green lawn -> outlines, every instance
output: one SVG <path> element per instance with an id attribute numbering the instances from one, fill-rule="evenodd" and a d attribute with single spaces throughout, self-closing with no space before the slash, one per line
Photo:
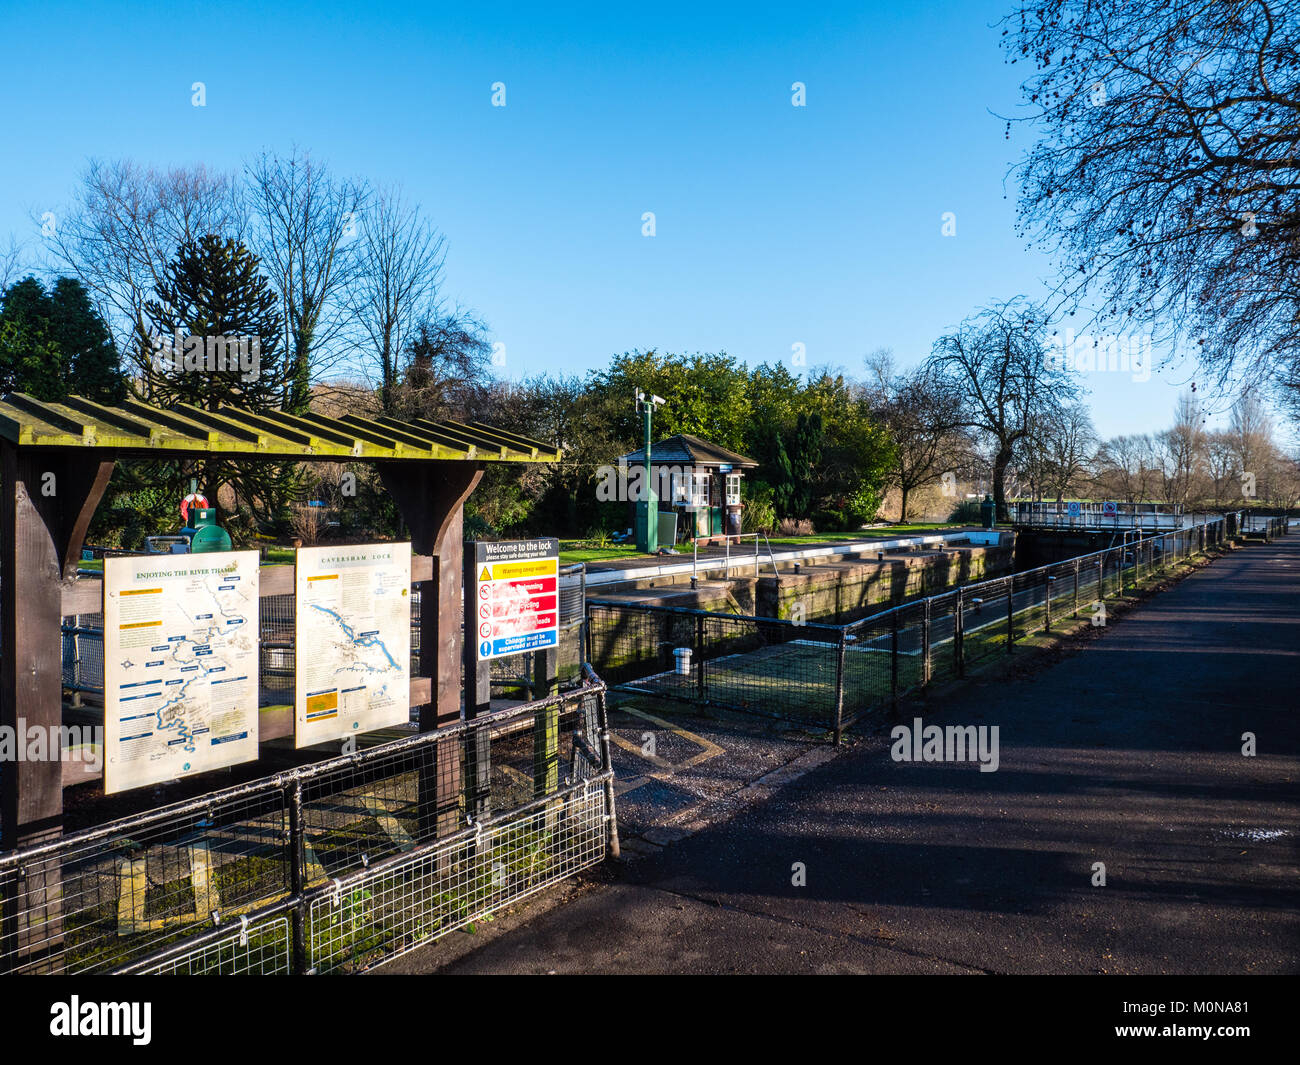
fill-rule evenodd
<path id="1" fill-rule="evenodd" d="M 929 534 L 939 531 L 966 527 L 960 524 L 940 523 L 917 523 L 905 525 L 893 525 L 848 532 L 826 532 L 803 536 L 785 537 L 771 536 L 768 541 L 774 545 L 791 545 L 824 543 L 869 538 L 892 538 L 912 535 Z"/>
<path id="2" fill-rule="evenodd" d="M 633 545 L 613 545 L 606 547 L 588 546 L 588 541 L 570 541 L 560 540 L 560 564 L 570 564 L 580 562 L 599 562 L 622 558 L 641 557 Z"/>

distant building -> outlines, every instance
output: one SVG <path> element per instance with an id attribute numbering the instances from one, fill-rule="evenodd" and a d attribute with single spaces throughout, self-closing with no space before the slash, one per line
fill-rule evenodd
<path id="1" fill-rule="evenodd" d="M 651 444 L 652 479 L 659 499 L 659 510 L 678 513 L 677 530 L 678 539 L 740 534 L 741 528 L 741 482 L 745 471 L 759 465 L 754 460 L 688 434 L 679 434 Z M 619 463 L 631 469 L 644 463 L 643 448 L 619 457 Z"/>

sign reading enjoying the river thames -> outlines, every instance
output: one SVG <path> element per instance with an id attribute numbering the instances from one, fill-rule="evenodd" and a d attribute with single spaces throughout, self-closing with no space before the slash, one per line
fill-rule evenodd
<path id="1" fill-rule="evenodd" d="M 258 678 L 259 554 L 255 551 L 106 558 L 104 565 L 104 608 L 105 792 L 110 794 L 257 759 L 258 755 Z"/>
<path id="2" fill-rule="evenodd" d="M 296 746 L 300 748 L 409 721 L 411 622 L 410 618 L 411 544 L 402 543 L 302 548 L 296 552 L 295 711 Z"/>
<path id="3" fill-rule="evenodd" d="M 559 593 L 558 588 L 558 540 L 553 537 L 533 540 L 476 543 L 475 586 L 472 593 L 475 597 L 478 659 L 483 660 L 556 646 L 558 642 Z"/>

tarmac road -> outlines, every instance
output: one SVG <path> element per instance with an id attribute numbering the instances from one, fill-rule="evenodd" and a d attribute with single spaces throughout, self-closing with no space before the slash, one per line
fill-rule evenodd
<path id="1" fill-rule="evenodd" d="M 404 971 L 558 973 L 965 972 L 1062 973 L 1272 973 L 1300 971 L 1300 699 L 1300 535 L 1271 543 L 1246 545 L 1150 600 L 1074 655 L 1015 681 L 973 683 L 924 710 L 925 723 L 999 727 L 998 771 L 982 773 L 974 763 L 894 762 L 887 737 L 872 739 L 806 773 L 768 798 L 624 867 L 609 884 L 591 884 L 533 919 L 451 959 L 436 944 L 399 961 Z M 1257 755 L 1242 755 L 1245 732 L 1254 733 Z M 1105 864 L 1106 886 L 1093 886 L 1097 862 Z M 795 862 L 804 866 L 806 886 L 793 885 Z"/>

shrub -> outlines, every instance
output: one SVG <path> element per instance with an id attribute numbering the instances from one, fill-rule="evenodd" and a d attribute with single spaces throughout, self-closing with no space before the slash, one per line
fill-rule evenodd
<path id="1" fill-rule="evenodd" d="M 772 490 L 770 486 L 760 481 L 752 481 L 745 488 L 744 507 L 742 511 L 742 531 L 747 533 L 752 532 L 771 532 L 776 526 L 777 522 Z"/>
<path id="2" fill-rule="evenodd" d="M 812 518 L 815 526 L 825 532 L 841 531 L 847 527 L 846 517 L 843 511 L 831 508 L 827 508 L 814 512 Z"/>
<path id="3" fill-rule="evenodd" d="M 814 531 L 813 522 L 807 519 L 784 518 L 777 529 L 777 534 L 784 537 L 813 535 Z"/>
<path id="4" fill-rule="evenodd" d="M 873 520 L 879 511 L 882 500 L 880 494 L 873 490 L 863 487 L 851 494 L 846 501 L 844 508 L 846 526 L 855 530 Z"/>
<path id="5" fill-rule="evenodd" d="M 982 521 L 981 508 L 980 500 L 964 500 L 953 510 L 948 519 L 950 522 L 966 524 L 978 524 Z"/>

